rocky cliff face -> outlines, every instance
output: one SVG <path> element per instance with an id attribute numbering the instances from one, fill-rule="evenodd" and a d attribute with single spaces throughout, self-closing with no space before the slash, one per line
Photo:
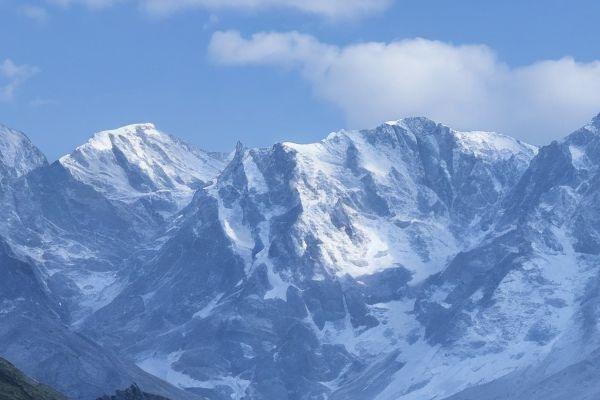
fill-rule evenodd
<path id="1" fill-rule="evenodd" d="M 121 383 L 136 381 L 146 390 L 176 398 L 253 399 L 375 399 L 490 398 L 540 397 L 548 381 L 587 382 L 596 371 L 587 367 L 597 354 L 597 287 L 600 228 L 596 184 L 600 160 L 600 118 L 562 140 L 539 149 L 508 137 L 488 132 L 459 132 L 421 117 L 392 121 L 371 130 L 337 132 L 314 144 L 279 143 L 267 149 L 248 149 L 240 144 L 230 157 L 203 152 L 159 132 L 151 125 L 137 125 L 101 133 L 54 165 L 43 164 L 13 179 L 3 190 L 5 223 L 2 228 L 8 268 L 2 326 L 17 327 L 23 309 L 36 316 L 40 331 L 51 325 L 59 337 L 75 335 L 88 343 L 88 348 L 71 339 L 56 339 L 65 345 L 56 350 L 33 332 L 27 338 L 48 361 L 71 351 L 72 379 L 84 353 L 87 369 L 112 370 Z M 33 372 L 21 334 L 15 329 L 3 336 L 4 354 L 10 352 Z M 47 379 L 78 399 L 84 394 L 55 375 Z M 99 393 L 115 390 L 104 380 L 91 377 Z M 580 390 L 582 397 L 597 390 L 591 384 Z M 160 385 L 159 378 L 185 391 Z"/>

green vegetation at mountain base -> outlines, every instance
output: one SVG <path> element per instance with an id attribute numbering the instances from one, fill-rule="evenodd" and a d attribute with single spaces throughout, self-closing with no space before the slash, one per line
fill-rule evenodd
<path id="1" fill-rule="evenodd" d="M 39 383 L 28 377 L 13 365 L 0 357 L 0 400 L 67 400 L 66 397 L 49 387 Z"/>

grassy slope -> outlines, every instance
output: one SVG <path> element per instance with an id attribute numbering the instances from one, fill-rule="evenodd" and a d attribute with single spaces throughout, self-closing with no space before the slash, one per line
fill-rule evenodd
<path id="1" fill-rule="evenodd" d="M 6 360 L 0 358 L 0 400 L 67 400 L 67 398 L 49 387 L 38 383 L 29 378 Z"/>

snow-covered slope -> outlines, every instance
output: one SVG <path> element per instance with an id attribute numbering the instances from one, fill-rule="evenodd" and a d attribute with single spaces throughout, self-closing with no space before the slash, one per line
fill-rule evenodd
<path id="1" fill-rule="evenodd" d="M 130 203 L 142 199 L 150 201 L 161 201 L 173 206 L 172 211 L 177 211 L 188 203 L 196 190 L 216 177 L 225 165 L 225 157 L 219 154 L 212 154 L 196 149 L 180 140 L 157 130 L 153 124 L 135 124 L 113 130 L 97 133 L 85 144 L 79 147 L 72 153 L 63 157 L 59 161 L 76 179 L 93 187 L 109 199 Z"/>
<path id="2" fill-rule="evenodd" d="M 493 229 L 479 244 L 458 255 L 448 265 L 445 270 L 428 280 L 417 297 L 414 308 L 417 319 L 425 329 L 427 357 L 404 356 L 399 359 L 407 364 L 394 375 L 392 382 L 378 395 L 379 399 L 428 399 L 453 395 L 452 399 L 488 399 L 595 398 L 599 390 L 588 382 L 596 370 L 587 368 L 594 361 L 600 345 L 597 339 L 597 280 L 600 275 L 598 237 L 597 179 L 600 118 L 564 139 L 541 148 L 521 178 L 504 200 Z"/>
<path id="3" fill-rule="evenodd" d="M 423 118 L 413 118 L 385 124 L 371 131 L 338 132 L 319 143 L 304 145 L 284 143 L 283 147 L 293 152 L 297 170 L 292 185 L 298 192 L 303 211 L 298 226 L 304 235 L 318 238 L 321 243 L 322 264 L 342 275 L 348 274 L 354 277 L 372 274 L 388 267 L 402 265 L 409 269 L 417 282 L 444 266 L 447 258 L 469 243 L 469 236 L 477 237 L 484 227 L 480 226 L 482 215 L 496 208 L 504 195 L 516 181 L 537 150 L 533 147 L 502 135 L 480 132 L 458 132 Z"/>

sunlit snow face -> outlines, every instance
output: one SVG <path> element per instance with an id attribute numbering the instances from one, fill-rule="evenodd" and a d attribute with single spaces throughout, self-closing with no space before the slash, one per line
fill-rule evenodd
<path id="1" fill-rule="evenodd" d="M 177 211 L 189 203 L 193 194 L 199 187 L 215 178 L 225 165 L 223 159 L 197 149 L 169 135 L 159 132 L 151 123 L 127 126 L 116 130 L 97 133 L 88 143 L 77 148 L 72 154 L 62 157 L 60 161 L 78 180 L 91 185 L 112 199 L 128 202 L 133 202 L 145 198 L 156 198 L 166 203 L 173 203 L 172 211 Z"/>

